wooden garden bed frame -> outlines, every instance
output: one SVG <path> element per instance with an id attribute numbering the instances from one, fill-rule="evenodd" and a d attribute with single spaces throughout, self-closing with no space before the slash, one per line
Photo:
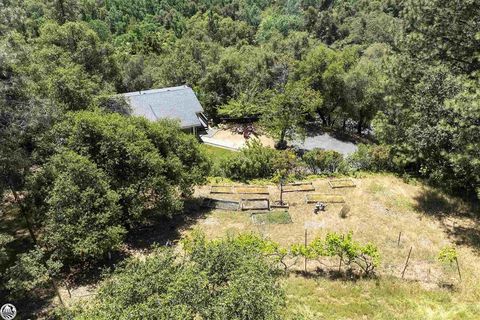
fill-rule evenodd
<path id="1" fill-rule="evenodd" d="M 232 194 L 234 193 L 233 188 L 233 186 L 229 186 L 213 185 L 211 188 L 210 193 L 215 194 Z"/>
<path id="2" fill-rule="evenodd" d="M 241 210 L 270 210 L 270 200 L 267 198 L 245 198 L 241 199 Z M 263 203 L 266 205 L 262 206 L 258 206 L 260 205 L 255 206 L 254 204 L 248 204 L 251 203 Z"/>
<path id="3" fill-rule="evenodd" d="M 220 210 L 239 211 L 240 209 L 240 202 L 238 201 L 233 200 L 217 199 L 209 198 L 205 198 L 203 201 L 202 206 L 207 208 Z"/>
<path id="4" fill-rule="evenodd" d="M 315 191 L 315 187 L 311 183 L 305 184 L 288 184 L 284 186 L 283 187 L 283 192 L 306 192 Z"/>
<path id="5" fill-rule="evenodd" d="M 356 186 L 353 180 L 349 179 L 338 179 L 336 180 L 329 180 L 328 182 L 331 188 L 347 188 L 356 187 Z"/>

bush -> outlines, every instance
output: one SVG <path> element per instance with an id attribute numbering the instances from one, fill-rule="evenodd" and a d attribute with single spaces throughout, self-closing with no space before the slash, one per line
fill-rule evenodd
<path id="1" fill-rule="evenodd" d="M 123 222 L 131 226 L 142 223 L 149 214 L 170 215 L 181 210 L 182 206 L 181 196 L 187 196 L 193 193 L 194 185 L 203 183 L 210 170 L 210 165 L 204 153 L 200 151 L 200 145 L 193 136 L 183 133 L 176 122 L 166 120 L 151 122 L 141 117 L 126 117 L 116 113 L 107 113 L 82 111 L 68 114 L 65 120 L 57 124 L 40 140 L 38 149 L 39 157 L 47 159 L 53 155 L 68 150 L 87 158 L 106 175 L 111 189 L 119 195 Z"/>
<path id="2" fill-rule="evenodd" d="M 339 214 L 340 217 L 343 218 L 347 218 L 350 211 L 350 206 L 346 205 L 344 205 L 341 210 Z"/>
<path id="3" fill-rule="evenodd" d="M 257 140 L 252 140 L 247 143 L 247 147 L 241 150 L 241 152 L 234 156 L 223 161 L 221 165 L 226 176 L 235 180 L 245 180 L 257 178 L 269 178 L 273 176 L 275 172 L 275 160 L 278 154 L 278 151 L 264 146 Z"/>
<path id="4" fill-rule="evenodd" d="M 315 174 L 322 173 L 333 173 L 338 171 L 343 161 L 343 155 L 335 151 L 329 150 L 317 149 L 313 149 L 313 150 L 306 152 L 303 157 L 303 161 L 307 164 L 308 168 Z"/>
<path id="5" fill-rule="evenodd" d="M 348 162 L 351 168 L 358 170 L 373 171 L 377 172 L 389 170 L 394 169 L 390 151 L 390 147 L 386 145 L 373 145 L 359 144 L 358 150 L 354 153 L 348 158 Z"/>
<path id="6" fill-rule="evenodd" d="M 305 257 L 311 259 L 321 259 L 327 257 L 335 257 L 339 260 L 338 269 L 340 271 L 342 266 L 352 267 L 354 265 L 361 269 L 366 276 L 369 276 L 375 273 L 375 269 L 378 265 L 380 261 L 380 256 L 377 247 L 371 243 L 363 244 L 353 240 L 351 232 L 347 234 L 341 234 L 333 232 L 327 234 L 325 238 L 316 238 L 309 244 L 307 246 L 299 244 L 292 246 L 291 250 L 292 254 Z"/>
<path id="7" fill-rule="evenodd" d="M 41 205 L 35 206 L 37 220 L 42 227 L 37 233 L 37 243 L 63 262 L 91 262 L 101 259 L 107 252 L 117 249 L 122 243 L 126 230 L 122 225 L 122 213 L 119 204 L 119 195 L 111 189 L 107 175 L 91 161 L 87 158 L 71 151 L 66 151 L 52 157 L 31 179 L 29 186 L 31 191 L 27 200 Z"/>
<path id="8" fill-rule="evenodd" d="M 280 319 L 280 309 L 283 303 L 283 294 L 279 286 L 274 266 L 264 258 L 261 252 L 267 249 L 266 244 L 260 238 L 247 236 L 209 241 L 199 234 L 184 242 L 185 256 L 180 256 L 177 250 L 169 248 L 158 248 L 144 259 L 131 259 L 110 278 L 101 285 L 94 301 L 62 317 L 73 319 L 226 319 Z"/>

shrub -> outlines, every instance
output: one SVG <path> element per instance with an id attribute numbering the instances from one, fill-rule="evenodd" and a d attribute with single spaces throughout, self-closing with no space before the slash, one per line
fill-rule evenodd
<path id="1" fill-rule="evenodd" d="M 344 205 L 341 210 L 339 214 L 341 218 L 347 218 L 348 214 L 350 211 L 350 206 L 346 205 Z"/>
<path id="2" fill-rule="evenodd" d="M 265 319 L 269 320 L 280 319 L 280 308 L 283 303 L 283 294 L 279 286 L 274 266 L 260 254 L 262 250 L 267 250 L 269 245 L 257 237 L 243 236 L 221 240 L 207 241 L 202 235 L 198 234 L 184 242 L 185 256 L 180 256 L 177 249 L 169 248 L 157 248 L 154 252 L 143 259 L 134 258 L 129 260 L 124 267 L 119 269 L 99 287 L 98 294 L 92 302 L 63 317 L 73 319 L 239 319 Z"/>
<path id="3" fill-rule="evenodd" d="M 315 174 L 322 173 L 332 173 L 337 172 L 343 160 L 343 155 L 335 151 L 329 150 L 317 149 L 313 149 L 313 150 L 306 152 L 303 157 L 303 161 L 307 164 L 308 168 Z"/>
<path id="4" fill-rule="evenodd" d="M 247 143 L 247 147 L 241 150 L 241 152 L 234 156 L 223 161 L 221 165 L 226 176 L 235 180 L 245 180 L 257 178 L 271 178 L 275 172 L 275 160 L 279 151 L 263 146 L 258 140 L 252 140 Z"/>
<path id="5" fill-rule="evenodd" d="M 347 234 L 334 233 L 328 233 L 324 239 L 320 238 L 315 238 L 311 243 L 306 246 L 302 245 L 294 245 L 291 249 L 292 254 L 303 256 L 309 259 L 321 259 L 327 257 L 336 257 L 338 260 L 338 270 L 340 271 L 342 266 L 352 267 L 352 265 L 355 265 L 361 269 L 366 276 L 373 275 L 380 261 L 380 256 L 377 247 L 371 243 L 363 244 L 353 240 L 351 232 Z"/>
<path id="6" fill-rule="evenodd" d="M 56 124 L 39 142 L 38 155 L 46 160 L 53 155 L 67 150 L 72 151 L 88 159 L 106 174 L 111 189 L 119 195 L 123 222 L 131 226 L 141 223 L 149 214 L 165 215 L 180 211 L 182 207 L 181 196 L 193 194 L 194 185 L 203 183 L 210 170 L 210 165 L 195 138 L 182 132 L 177 123 L 165 120 L 153 122 L 141 117 L 126 117 L 116 113 L 107 113 L 82 111 L 68 114 L 65 120 Z"/>
<path id="7" fill-rule="evenodd" d="M 448 265 L 448 264 L 452 264 L 457 259 L 458 255 L 456 248 L 453 246 L 446 246 L 441 249 L 438 255 L 437 259 L 441 262 Z"/>
<path id="8" fill-rule="evenodd" d="M 351 168 L 358 170 L 379 171 L 395 169 L 390 154 L 390 147 L 386 145 L 371 145 L 359 144 L 358 148 L 359 149 L 348 158 L 348 162 Z"/>

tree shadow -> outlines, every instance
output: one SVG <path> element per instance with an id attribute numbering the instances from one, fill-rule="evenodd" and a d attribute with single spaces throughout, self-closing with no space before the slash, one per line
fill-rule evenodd
<path id="1" fill-rule="evenodd" d="M 472 218 L 475 216 L 479 217 L 478 207 L 474 202 L 470 203 L 454 198 L 448 197 L 440 191 L 431 189 L 424 189 L 418 196 L 414 197 L 416 204 L 414 205 L 414 209 L 420 212 L 422 212 L 430 216 L 442 217 L 447 216 L 467 217 Z"/>
<path id="2" fill-rule="evenodd" d="M 480 253 L 480 225 L 477 224 L 476 226 L 472 227 L 465 226 L 455 225 L 451 227 L 447 227 L 448 232 L 453 238 L 456 245 L 466 245 L 472 247 L 476 253 Z"/>
<path id="3" fill-rule="evenodd" d="M 414 209 L 427 215 L 437 218 L 440 222 L 448 235 L 456 245 L 466 245 L 472 247 L 475 251 L 480 252 L 480 215 L 478 203 L 474 201 L 470 202 L 463 201 L 457 198 L 448 197 L 438 190 L 424 189 L 421 194 L 414 198 L 416 202 Z"/>
<path id="4" fill-rule="evenodd" d="M 41 291 L 39 294 L 26 296 L 20 299 L 9 301 L 17 308 L 17 317 L 20 319 L 42 319 L 46 318 L 51 310 L 52 303 L 51 302 L 55 294 L 54 289 L 44 289 L 36 291 Z M 1 301 L 5 303 L 8 301 Z"/>
<path id="5" fill-rule="evenodd" d="M 168 245 L 173 244 L 181 238 L 181 231 L 191 228 L 195 224 L 197 220 L 202 218 L 212 210 L 200 207 L 203 199 L 199 198 L 194 198 L 184 201 L 184 210 L 180 213 L 171 217 L 163 217 L 151 220 L 145 225 L 134 229 L 129 232 L 121 249 L 112 253 L 107 257 L 95 263 L 87 264 L 81 264 L 71 267 L 68 273 L 67 283 L 73 288 L 80 286 L 94 285 L 110 274 L 129 257 L 135 254 L 142 253 L 147 254 L 151 251 L 154 245 Z"/>
<path id="6" fill-rule="evenodd" d="M 335 280 L 355 282 L 361 279 L 373 279 L 377 277 L 373 274 L 368 276 L 361 273 L 352 269 L 341 270 L 335 269 L 330 269 L 317 267 L 314 271 L 295 270 L 291 271 L 294 274 L 309 279 L 324 278 L 322 279 Z"/>
<path id="7" fill-rule="evenodd" d="M 204 218 L 212 210 L 202 207 L 203 198 L 193 198 L 185 201 L 184 204 L 184 208 L 182 212 L 171 217 L 162 217 L 152 221 L 147 225 L 131 231 L 126 241 L 126 245 L 133 250 L 150 250 L 153 244 L 162 245 L 166 245 L 176 243 L 181 237 L 181 232 L 190 229 L 200 219 Z"/>

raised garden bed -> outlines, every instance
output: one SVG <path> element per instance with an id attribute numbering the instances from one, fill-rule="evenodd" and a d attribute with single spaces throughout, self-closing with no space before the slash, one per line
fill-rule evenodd
<path id="1" fill-rule="evenodd" d="M 314 186 L 310 183 L 305 183 L 303 184 L 290 184 L 283 186 L 283 192 L 304 192 L 315 191 L 315 190 Z"/>
<path id="2" fill-rule="evenodd" d="M 269 194 L 268 188 L 267 187 L 247 186 L 239 186 L 235 187 L 235 192 L 238 194 Z"/>
<path id="3" fill-rule="evenodd" d="M 339 179 L 335 180 L 331 180 L 328 182 L 331 188 L 345 188 L 356 187 L 355 183 L 350 179 Z"/>
<path id="4" fill-rule="evenodd" d="M 270 210 L 270 203 L 269 199 L 263 198 L 257 198 L 255 199 L 242 199 L 241 202 L 241 209 L 244 210 Z"/>
<path id="5" fill-rule="evenodd" d="M 312 185 L 312 182 L 293 182 L 291 183 L 286 184 L 289 185 L 294 186 L 305 185 Z"/>
<path id="6" fill-rule="evenodd" d="M 275 211 L 263 212 L 256 212 L 251 215 L 253 223 L 258 224 L 287 224 L 292 223 L 292 221 L 288 211 L 286 210 L 273 210 Z"/>
<path id="7" fill-rule="evenodd" d="M 323 202 L 324 203 L 345 203 L 345 199 L 342 196 L 333 194 L 323 194 L 320 193 L 316 194 L 310 194 L 306 195 L 306 202 L 309 203 Z"/>
<path id="8" fill-rule="evenodd" d="M 232 194 L 234 193 L 233 188 L 232 186 L 211 186 L 211 191 L 209 191 L 213 194 Z"/>
<path id="9" fill-rule="evenodd" d="M 280 202 L 280 201 L 274 201 L 274 202 L 270 204 L 270 207 L 274 209 L 287 209 L 289 208 L 289 204 L 287 202 L 283 201 L 282 205 Z"/>
<path id="10" fill-rule="evenodd" d="M 233 211 L 238 211 L 240 208 L 240 203 L 239 201 L 229 200 L 206 198 L 205 198 L 202 205 L 204 207 L 212 209 L 226 210 Z"/>

